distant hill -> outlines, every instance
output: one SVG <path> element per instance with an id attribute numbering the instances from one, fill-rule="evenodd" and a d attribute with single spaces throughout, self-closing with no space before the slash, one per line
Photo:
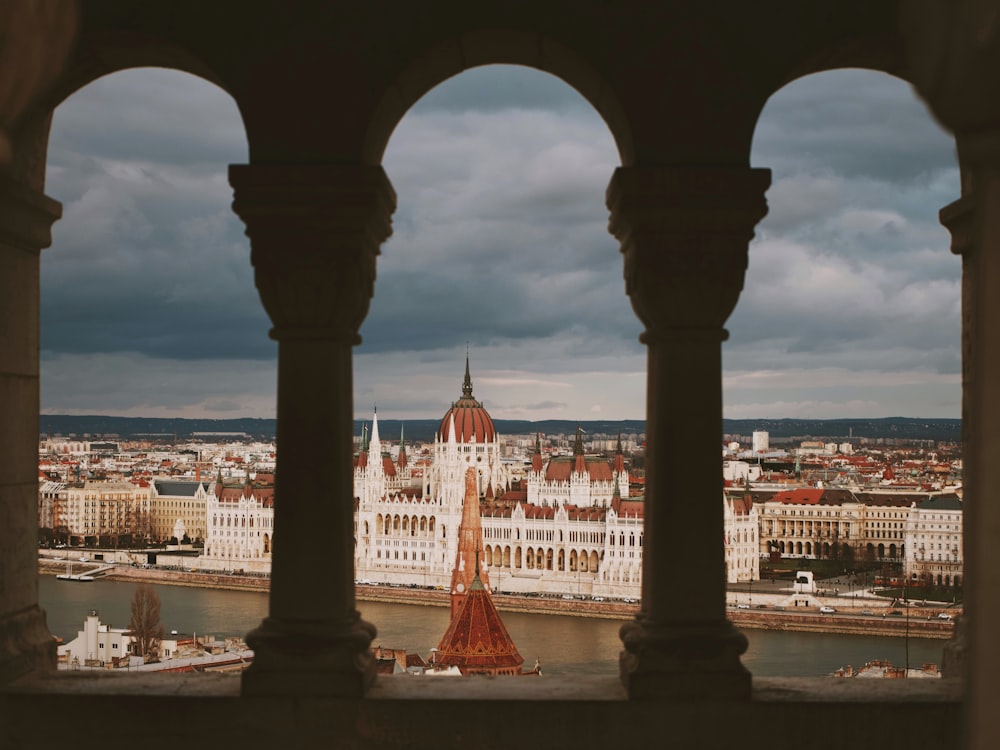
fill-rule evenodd
<path id="1" fill-rule="evenodd" d="M 169 440 L 201 437 L 207 440 L 223 439 L 228 435 L 244 435 L 263 440 L 274 440 L 276 420 L 250 418 L 228 419 L 186 419 L 123 417 L 88 415 L 41 415 L 40 428 L 43 435 L 134 438 L 147 437 Z M 891 438 L 911 440 L 961 441 L 961 420 L 891 417 L 878 419 L 833 419 L 827 420 L 785 419 L 723 420 L 721 434 L 749 437 L 754 430 L 766 430 L 773 441 L 792 439 L 825 439 L 841 441 L 853 438 Z M 530 434 L 571 434 L 580 426 L 588 434 L 631 434 L 645 432 L 644 420 L 544 420 L 538 421 L 497 419 L 494 423 L 501 435 Z M 402 427 L 407 441 L 430 441 L 440 426 L 439 419 L 389 420 L 379 421 L 382 440 L 397 441 Z M 355 434 L 360 434 L 362 426 L 371 420 L 355 420 Z"/>

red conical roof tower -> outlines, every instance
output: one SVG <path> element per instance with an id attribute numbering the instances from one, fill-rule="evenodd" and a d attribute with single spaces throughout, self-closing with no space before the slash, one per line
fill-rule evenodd
<path id="1" fill-rule="evenodd" d="M 487 585 L 483 581 L 487 573 L 480 571 L 479 554 L 482 547 L 482 537 L 475 469 L 470 467 L 466 473 L 466 489 L 463 507 L 463 517 L 459 530 L 459 541 L 451 587 L 452 613 L 449 626 L 438 646 L 435 663 L 445 666 L 457 666 L 463 674 L 521 674 L 523 659 L 513 642 L 492 601 Z"/>
<path id="2" fill-rule="evenodd" d="M 471 466 L 466 472 L 466 489 L 463 504 L 463 516 L 458 532 L 458 549 L 451 579 L 451 613 L 453 618 L 461 606 L 462 601 L 471 588 L 474 578 L 480 575 L 478 568 L 478 555 L 483 546 L 476 472 Z M 480 576 L 484 587 L 489 588 L 488 575 L 484 570 Z"/>
<path id="3" fill-rule="evenodd" d="M 457 666 L 463 674 L 518 675 L 522 673 L 523 659 L 512 640 L 479 576 L 474 575 L 471 587 L 463 599 L 458 613 L 453 615 L 449 627 L 438 646 L 435 662 L 443 666 Z"/>

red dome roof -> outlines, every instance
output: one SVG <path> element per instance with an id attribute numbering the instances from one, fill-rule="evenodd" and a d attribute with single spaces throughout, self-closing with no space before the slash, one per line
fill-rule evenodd
<path id="1" fill-rule="evenodd" d="M 496 430 L 492 419 L 481 403 L 474 398 L 472 392 L 472 385 L 467 357 L 462 397 L 451 406 L 442 419 L 439 430 L 439 434 L 442 441 L 447 441 L 450 437 L 450 428 L 452 417 L 454 417 L 456 443 L 472 443 L 474 438 L 476 443 L 492 442 L 496 436 Z"/>

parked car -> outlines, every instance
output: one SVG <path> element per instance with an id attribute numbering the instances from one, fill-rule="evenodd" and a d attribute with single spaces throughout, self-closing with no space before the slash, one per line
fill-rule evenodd
<path id="1" fill-rule="evenodd" d="M 950 614 L 943 612 L 942 612 L 937 615 L 938 619 L 943 620 L 950 621 L 954 618 Z"/>
<path id="2" fill-rule="evenodd" d="M 874 611 L 867 609 L 863 610 L 862 609 L 861 615 L 872 616 L 874 615 Z"/>
<path id="3" fill-rule="evenodd" d="M 736 606 L 737 609 L 749 609 L 751 608 L 749 604 L 743 603 L 738 603 Z"/>
<path id="4" fill-rule="evenodd" d="M 821 606 L 819 610 L 820 614 L 832 614 L 836 612 L 835 608 L 828 606 Z"/>

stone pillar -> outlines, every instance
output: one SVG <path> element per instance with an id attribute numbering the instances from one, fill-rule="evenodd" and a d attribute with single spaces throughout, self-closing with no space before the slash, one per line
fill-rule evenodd
<path id="1" fill-rule="evenodd" d="M 47 630 L 44 611 L 39 608 L 37 583 L 38 461 L 36 441 L 39 431 L 39 252 L 51 243 L 51 224 L 61 216 L 61 204 L 0 173 L 0 416 L 0 543 L 0 684 L 35 670 L 55 670 L 56 661 L 55 643 Z"/>
<path id="2" fill-rule="evenodd" d="M 972 406 L 974 372 L 972 343 L 975 337 L 975 312 L 978 286 L 977 257 L 975 250 L 975 198 L 970 192 L 939 211 L 940 222 L 952 234 L 951 251 L 962 258 L 962 339 L 961 343 L 962 365 L 962 430 L 964 470 L 966 476 L 974 475 L 977 458 L 973 446 L 972 435 L 980 429 L 977 410 Z M 966 616 L 957 619 L 953 636 L 943 648 L 942 673 L 945 677 L 965 677 L 967 673 L 967 657 Z M 963 525 L 968 530 L 970 506 L 963 502 Z M 968 555 L 970 548 L 967 532 L 963 532 L 963 548 Z M 970 498 L 966 491 L 964 499 Z M 967 583 L 963 575 L 963 586 Z"/>
<path id="3" fill-rule="evenodd" d="M 739 659 L 748 641 L 727 619 L 720 450 L 722 413 L 721 342 L 728 336 L 723 327 L 741 292 L 747 261 L 747 247 L 757 222 L 766 214 L 765 192 L 770 183 L 770 170 L 733 168 L 629 167 L 617 169 L 607 190 L 611 234 L 620 240 L 624 258 L 626 289 L 635 312 L 646 327 L 641 339 L 648 347 L 646 484 L 643 551 L 642 603 L 639 615 L 620 630 L 624 646 L 620 661 L 621 677 L 631 698 L 750 698 L 750 675 Z"/>
<path id="4" fill-rule="evenodd" d="M 958 138 L 962 166 L 971 165 L 974 189 L 967 209 L 973 230 L 968 253 L 963 256 L 963 370 L 969 373 L 963 377 L 963 408 L 966 468 L 964 474 L 963 536 L 965 561 L 964 610 L 959 635 L 969 653 L 964 663 L 967 686 L 968 748 L 991 748 L 1000 734 L 1000 720 L 995 707 L 995 676 L 1000 664 L 1000 647 L 994 634 L 1000 618 L 1000 511 L 990 491 L 995 483 L 992 469 L 1000 458 L 1000 388 L 1000 250 L 1000 130 Z"/>
<path id="5" fill-rule="evenodd" d="M 353 408 L 352 353 L 373 292 L 375 264 L 381 243 L 389 236 L 396 195 L 381 167 L 354 166 L 232 165 L 229 179 L 235 190 L 234 210 L 248 226 L 257 289 L 274 326 L 270 335 L 278 341 L 277 455 L 273 552 L 269 615 L 246 639 L 255 652 L 254 664 L 243 675 L 243 689 L 246 694 L 360 696 L 374 679 L 374 662 L 368 650 L 376 631 L 356 610 L 353 568 L 354 549 L 352 443 Z"/>

